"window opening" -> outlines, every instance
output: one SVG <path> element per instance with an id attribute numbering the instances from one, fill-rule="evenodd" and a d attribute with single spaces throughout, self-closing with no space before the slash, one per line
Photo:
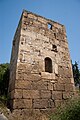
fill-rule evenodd
<path id="1" fill-rule="evenodd" d="M 23 42 L 20 43 L 23 45 Z"/>
<path id="2" fill-rule="evenodd" d="M 56 33 L 54 33 L 54 36 L 56 40 Z"/>
<path id="3" fill-rule="evenodd" d="M 52 51 L 58 52 L 57 51 L 57 46 L 56 45 L 52 45 Z"/>
<path id="4" fill-rule="evenodd" d="M 13 40 L 13 46 L 15 46 L 15 40 Z"/>
<path id="5" fill-rule="evenodd" d="M 50 58 L 46 57 L 45 60 L 45 72 L 53 73 L 52 72 L 52 60 Z"/>
<path id="6" fill-rule="evenodd" d="M 49 22 L 48 24 L 48 29 L 51 29 L 52 31 L 52 26 Z"/>

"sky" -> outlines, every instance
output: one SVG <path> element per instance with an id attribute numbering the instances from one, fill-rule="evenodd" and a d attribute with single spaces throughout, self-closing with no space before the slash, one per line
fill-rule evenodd
<path id="1" fill-rule="evenodd" d="M 69 44 L 69 48 L 71 59 L 73 63 L 76 61 L 77 61 L 80 66 L 80 63 L 80 29 L 80 0 L 0 0 L 0 64 L 3 63 L 10 62 L 11 52 L 12 46 L 12 42 L 16 29 L 18 25 L 19 20 L 22 13 L 23 9 L 27 10 L 42 16 L 65 25 L 66 29 L 68 42 Z"/>

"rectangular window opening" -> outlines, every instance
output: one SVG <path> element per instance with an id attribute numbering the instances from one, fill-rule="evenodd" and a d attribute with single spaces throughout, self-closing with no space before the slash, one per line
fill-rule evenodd
<path id="1" fill-rule="evenodd" d="M 52 51 L 57 52 L 57 46 L 56 45 L 52 45 Z"/>
<path id="2" fill-rule="evenodd" d="M 51 29 L 52 31 L 52 26 L 49 22 L 48 24 L 48 29 Z"/>

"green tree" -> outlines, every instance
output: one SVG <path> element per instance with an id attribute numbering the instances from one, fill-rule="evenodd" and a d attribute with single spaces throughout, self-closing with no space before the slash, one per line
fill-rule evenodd
<path id="1" fill-rule="evenodd" d="M 7 97 L 8 90 L 9 78 L 9 63 L 4 63 L 6 64 L 0 64 L 0 96 L 6 96 Z"/>
<path id="2" fill-rule="evenodd" d="M 79 85 L 80 88 L 80 73 L 78 65 L 78 64 L 75 60 L 75 64 L 72 64 L 73 72 L 73 74 L 75 85 Z"/>

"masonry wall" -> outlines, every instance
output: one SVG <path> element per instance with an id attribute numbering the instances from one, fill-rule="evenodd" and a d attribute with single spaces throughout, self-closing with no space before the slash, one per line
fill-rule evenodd
<path id="1" fill-rule="evenodd" d="M 10 87 L 9 91 L 11 98 L 11 106 L 13 110 L 24 110 L 29 111 L 33 110 L 46 111 L 52 110 L 56 107 L 60 105 L 74 94 L 74 83 L 73 79 L 71 62 L 70 57 L 68 46 L 67 38 L 65 28 L 64 26 L 58 23 L 42 17 L 27 11 L 23 11 L 22 16 L 20 23 L 19 32 L 16 33 L 15 41 L 15 45 L 13 45 L 13 47 L 11 61 Z M 46 72 L 45 67 L 45 58 L 49 58 L 52 62 L 52 72 Z"/>

